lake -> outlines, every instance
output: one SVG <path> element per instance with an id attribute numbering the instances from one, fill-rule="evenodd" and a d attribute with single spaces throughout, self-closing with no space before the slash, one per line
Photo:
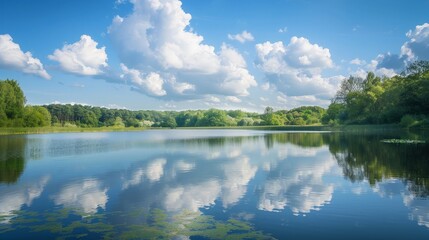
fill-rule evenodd
<path id="1" fill-rule="evenodd" d="M 0 136 L 0 239 L 223 239 L 429 239 L 429 144 L 405 144 L 385 143 L 380 140 L 394 138 L 428 140 L 428 134 L 401 131 L 341 132 L 303 132 L 240 130 L 150 130 L 141 132 L 77 133 Z"/>

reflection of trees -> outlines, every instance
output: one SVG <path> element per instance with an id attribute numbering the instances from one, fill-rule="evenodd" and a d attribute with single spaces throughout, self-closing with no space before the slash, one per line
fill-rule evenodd
<path id="1" fill-rule="evenodd" d="M 352 181 L 360 181 L 366 179 L 373 185 L 387 178 L 401 178 L 411 182 L 410 190 L 419 195 L 425 195 L 429 194 L 429 163 L 428 159 L 429 153 L 429 149 L 428 145 L 416 144 L 387 144 L 380 141 L 387 136 L 380 134 L 344 134 L 338 133 L 326 136 L 325 140 L 330 143 L 329 148 L 339 164 L 343 169 L 344 175 Z"/>
<path id="2" fill-rule="evenodd" d="M 172 144 L 183 145 L 183 147 L 190 147 L 194 148 L 207 147 L 222 147 L 226 145 L 242 145 L 243 141 L 247 140 L 258 139 L 259 139 L 259 136 L 236 136 L 234 137 L 208 137 L 200 138 L 180 139 L 176 139 L 167 141 L 167 144 Z"/>
<path id="3" fill-rule="evenodd" d="M 324 139 L 322 133 L 298 132 L 286 132 L 284 133 L 268 133 L 263 135 L 249 136 L 220 137 L 211 137 L 197 138 L 174 140 L 170 140 L 170 143 L 182 144 L 187 147 L 191 146 L 194 147 L 203 147 L 207 146 L 212 147 L 222 147 L 226 145 L 242 145 L 246 141 L 258 141 L 262 138 L 264 139 L 266 148 L 271 149 L 275 143 L 283 144 L 290 143 L 298 146 L 305 147 L 319 147 L 324 145 Z"/>
<path id="4" fill-rule="evenodd" d="M 0 183 L 4 182 L 5 183 L 13 183 L 17 181 L 21 175 L 25 167 L 25 148 L 27 140 L 25 136 L 11 136 L 7 137 L 0 137 Z"/>
<path id="5" fill-rule="evenodd" d="M 288 133 L 270 134 L 266 135 L 266 138 L 270 138 L 274 140 L 271 142 L 284 143 L 290 143 L 298 146 L 305 147 L 319 147 L 323 145 L 324 143 L 323 138 L 321 133 L 297 132 L 286 132 Z"/>

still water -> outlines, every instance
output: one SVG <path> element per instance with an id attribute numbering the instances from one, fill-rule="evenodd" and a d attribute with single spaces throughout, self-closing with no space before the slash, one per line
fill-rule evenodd
<path id="1" fill-rule="evenodd" d="M 381 139 L 394 138 L 426 139 L 423 135 L 404 132 L 341 133 L 337 132 L 285 132 L 238 130 L 151 130 L 142 132 L 78 133 L 8 136 L 0 137 L 0 239 L 219 239 L 429 239 L 429 146 L 425 144 L 402 144 L 382 143 Z"/>

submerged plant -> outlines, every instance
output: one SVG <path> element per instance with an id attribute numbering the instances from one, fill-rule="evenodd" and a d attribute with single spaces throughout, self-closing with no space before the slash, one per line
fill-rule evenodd
<path id="1" fill-rule="evenodd" d="M 171 216 L 164 211 L 159 209 L 148 211 L 136 210 L 129 213 L 118 212 L 104 213 L 96 213 L 90 216 L 86 216 L 72 209 L 56 209 L 55 211 L 47 212 L 33 212 L 21 211 L 6 224 L 0 224 L 0 233 L 13 238 L 15 234 L 31 236 L 39 236 L 62 239 L 170 239 L 179 237 L 199 237 L 211 239 L 274 239 L 274 238 L 260 231 L 256 231 L 250 223 L 232 218 L 225 221 L 216 219 L 212 216 L 207 215 L 197 212 L 184 211 L 179 214 Z M 122 219 L 120 224 L 117 223 L 118 219 Z"/>

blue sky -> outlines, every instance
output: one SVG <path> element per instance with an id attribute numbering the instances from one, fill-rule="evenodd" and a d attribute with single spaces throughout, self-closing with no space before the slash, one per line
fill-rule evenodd
<path id="1" fill-rule="evenodd" d="M 1 0 L 0 5 L 0 79 L 17 79 L 26 94 L 28 104 L 78 103 L 115 108 L 171 110 L 219 108 L 262 111 L 265 106 L 271 106 L 277 109 L 287 109 L 304 105 L 318 105 L 326 107 L 342 79 L 350 75 L 365 76 L 366 72 L 372 71 L 379 75 L 393 76 L 402 70 L 405 65 L 416 60 L 429 60 L 429 0 L 388 1 L 306 0 L 206 0 L 202 1 L 192 0 L 113 0 L 109 1 L 81 0 L 66 1 L 48 0 L 43 1 Z"/>

